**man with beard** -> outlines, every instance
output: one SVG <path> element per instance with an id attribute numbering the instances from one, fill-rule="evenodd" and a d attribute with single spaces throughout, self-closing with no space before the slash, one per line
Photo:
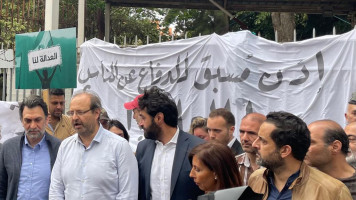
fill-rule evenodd
<path id="1" fill-rule="evenodd" d="M 77 133 L 63 141 L 59 149 L 57 159 L 53 168 L 49 195 L 49 199 L 84 199 L 88 200 L 111 199 L 115 199 L 136 200 L 138 193 L 138 170 L 136 160 L 127 140 L 103 128 L 99 121 L 100 112 L 102 107 L 100 99 L 94 92 L 81 90 L 76 92 L 73 96 L 70 104 L 70 108 L 67 114 L 71 117 L 71 122 Z"/>
<path id="2" fill-rule="evenodd" d="M 50 89 L 48 102 L 49 100 L 49 107 L 50 119 L 45 131 L 61 140 L 63 140 L 68 137 L 74 134 L 76 132 L 75 131 L 71 125 L 70 117 L 62 114 L 65 108 L 65 94 L 63 89 Z"/>
<path id="3" fill-rule="evenodd" d="M 240 138 L 243 150 L 246 152 L 235 157 L 238 165 L 239 170 L 243 183 L 243 185 L 247 185 L 247 182 L 251 174 L 260 167 L 256 162 L 256 155 L 257 151 L 253 146 L 252 148 L 252 143 L 257 139 L 259 130 L 261 125 L 266 118 L 263 114 L 257 113 L 249 113 L 242 118 L 239 131 L 240 133 Z"/>
<path id="4" fill-rule="evenodd" d="M 49 186 L 50 182 L 51 171 L 55 161 L 58 149 L 60 145 L 60 140 L 48 134 L 45 130 L 48 120 L 48 112 L 46 103 L 38 96 L 31 96 L 23 100 L 23 101 L 20 105 L 19 112 L 21 121 L 25 130 L 24 134 L 7 140 L 3 145 L 3 147 L 0 153 L 0 199 L 5 199 L 9 200 L 18 199 L 48 199 Z"/>
<path id="5" fill-rule="evenodd" d="M 140 126 L 143 127 L 146 140 L 141 141 L 138 145 L 136 154 L 139 170 L 139 200 L 148 200 L 152 199 L 159 200 L 178 200 L 195 199 L 203 193 L 189 176 L 191 166 L 188 157 L 190 150 L 197 145 L 205 141 L 190 134 L 184 132 L 177 127 L 178 121 L 178 111 L 175 103 L 168 93 L 156 87 L 153 87 L 149 90 L 145 91 L 144 95 L 138 99 L 140 109 L 140 115 L 141 119 Z"/>
<path id="6" fill-rule="evenodd" d="M 301 119 L 294 115 L 286 112 L 272 112 L 267 115 L 267 119 L 262 124 L 258 133 L 258 137 L 253 144 L 253 147 L 257 148 L 258 154 L 257 162 L 266 168 L 256 170 L 250 177 L 248 184 L 254 192 L 264 195 L 263 199 L 299 199 L 348 200 L 352 200 L 351 195 L 348 189 L 343 183 L 336 179 L 323 173 L 316 169 L 308 166 L 303 161 L 310 145 L 310 133 L 306 125 Z"/>
<path id="7" fill-rule="evenodd" d="M 233 114 L 228 110 L 224 108 L 220 108 L 210 112 L 207 122 L 207 126 L 209 135 L 211 140 L 215 140 L 223 144 L 228 146 L 232 151 L 235 156 L 243 153 L 243 150 L 240 143 L 237 139 L 233 134 L 235 130 L 235 118 Z"/>
<path id="8" fill-rule="evenodd" d="M 349 148 L 349 144 L 347 135 L 339 124 L 331 120 L 320 120 L 312 123 L 308 125 L 311 135 L 311 144 L 308 151 L 306 155 L 305 162 L 309 165 L 315 167 L 321 171 L 343 182 L 349 189 L 354 200 L 356 200 L 356 170 L 352 166 L 347 163 L 346 158 Z"/>
<path id="9" fill-rule="evenodd" d="M 356 168 L 356 122 L 352 122 L 347 125 L 344 130 L 348 137 L 350 150 L 346 159 L 348 163 L 352 165 L 352 166 Z"/>

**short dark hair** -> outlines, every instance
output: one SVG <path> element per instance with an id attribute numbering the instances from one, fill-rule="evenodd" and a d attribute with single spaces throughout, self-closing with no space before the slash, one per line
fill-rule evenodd
<path id="1" fill-rule="evenodd" d="M 202 163 L 215 173 L 219 186 L 218 190 L 241 186 L 242 186 L 242 182 L 235 158 L 231 150 L 228 146 L 215 141 L 209 141 L 209 142 L 198 145 L 192 149 L 189 155 L 189 160 L 191 164 L 194 156 L 199 159 Z"/>
<path id="2" fill-rule="evenodd" d="M 122 130 L 124 134 L 124 137 L 128 142 L 130 137 L 126 129 L 122 123 L 119 121 L 114 119 L 110 121 L 109 124 L 109 129 L 113 127 L 114 126 Z"/>
<path id="3" fill-rule="evenodd" d="M 233 114 L 228 110 L 224 108 L 220 108 L 216 109 L 210 112 L 209 117 L 210 118 L 218 117 L 219 116 L 223 117 L 226 122 L 226 124 L 228 127 L 235 126 L 235 118 Z"/>
<path id="4" fill-rule="evenodd" d="M 336 140 L 340 141 L 342 145 L 341 150 L 341 152 L 345 155 L 349 154 L 348 153 L 349 147 L 349 142 L 348 137 L 344 130 L 339 124 L 334 121 L 330 120 L 321 120 L 319 121 L 329 122 L 330 124 L 330 126 L 325 127 L 324 131 L 324 135 L 323 139 L 327 146 L 328 145 L 329 145 Z"/>
<path id="5" fill-rule="evenodd" d="M 147 112 L 151 117 L 155 117 L 157 113 L 161 112 L 164 116 L 164 122 L 168 125 L 172 127 L 177 127 L 178 121 L 178 110 L 176 105 L 170 94 L 159 88 L 155 86 L 154 86 L 149 89 L 150 90 L 145 90 L 143 96 L 138 99 L 139 107 L 142 111 L 146 108 Z"/>
<path id="6" fill-rule="evenodd" d="M 291 146 L 292 150 L 292 154 L 294 158 L 300 161 L 303 161 L 306 154 L 310 145 L 310 132 L 306 124 L 303 120 L 296 116 L 290 113 L 280 111 L 282 112 L 271 112 L 265 117 L 267 118 L 265 122 L 273 124 L 277 128 L 271 132 L 271 138 L 275 143 L 278 149 L 285 145 Z"/>
<path id="7" fill-rule="evenodd" d="M 38 106 L 41 107 L 44 113 L 46 118 L 47 118 L 48 114 L 48 109 L 47 105 L 41 97 L 36 95 L 32 95 L 28 97 L 24 99 L 23 99 L 22 103 L 20 103 L 19 111 L 21 122 L 23 118 L 23 112 L 25 107 L 32 108 L 34 108 Z"/>
<path id="8" fill-rule="evenodd" d="M 49 94 L 50 95 L 61 96 L 65 96 L 65 94 L 64 89 L 50 89 Z"/>

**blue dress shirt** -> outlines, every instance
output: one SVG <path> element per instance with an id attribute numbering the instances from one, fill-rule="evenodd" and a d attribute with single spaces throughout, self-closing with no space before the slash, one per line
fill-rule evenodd
<path id="1" fill-rule="evenodd" d="M 275 188 L 274 182 L 273 173 L 270 173 L 268 176 L 268 180 L 269 192 L 267 200 L 291 200 L 292 198 L 292 190 L 289 189 L 290 186 L 293 182 L 299 175 L 300 174 L 300 170 L 298 170 L 298 171 L 290 176 L 287 181 L 283 189 L 282 189 L 280 193 L 276 187 Z"/>
<path id="2" fill-rule="evenodd" d="M 45 136 L 43 136 L 42 140 L 32 148 L 29 143 L 25 135 L 25 138 L 22 150 L 22 163 L 17 196 L 19 200 L 39 200 L 48 199 L 50 180 L 51 172 L 51 168 L 49 150 L 47 144 L 45 140 Z"/>

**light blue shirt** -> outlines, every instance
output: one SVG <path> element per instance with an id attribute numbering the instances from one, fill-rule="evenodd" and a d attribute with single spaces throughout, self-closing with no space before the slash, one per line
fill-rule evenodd
<path id="1" fill-rule="evenodd" d="M 48 199 L 51 171 L 51 167 L 49 151 L 47 144 L 45 140 L 45 136 L 43 136 L 42 140 L 32 148 L 29 143 L 26 137 L 25 138 L 22 150 L 22 163 L 17 196 L 19 200 L 39 200 Z"/>
<path id="2" fill-rule="evenodd" d="M 138 169 L 136 159 L 127 141 L 123 138 L 106 130 L 101 125 L 93 140 L 86 149 L 77 134 L 66 139 L 62 142 L 58 152 L 56 161 L 53 168 L 49 195 L 49 199 L 74 199 L 97 200 L 106 199 L 104 200 L 117 199 L 134 200 L 138 199 Z"/>

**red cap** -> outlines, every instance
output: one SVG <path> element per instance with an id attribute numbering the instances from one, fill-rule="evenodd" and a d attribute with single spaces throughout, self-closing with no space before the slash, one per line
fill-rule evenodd
<path id="1" fill-rule="evenodd" d="M 134 100 L 133 101 L 124 103 L 124 105 L 125 109 L 130 110 L 132 110 L 136 108 L 139 108 L 138 101 L 139 98 L 143 96 L 143 94 L 139 94 L 141 95 L 136 96 Z"/>

